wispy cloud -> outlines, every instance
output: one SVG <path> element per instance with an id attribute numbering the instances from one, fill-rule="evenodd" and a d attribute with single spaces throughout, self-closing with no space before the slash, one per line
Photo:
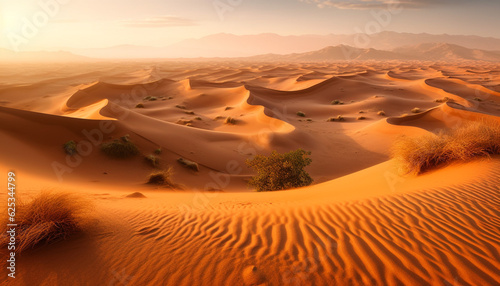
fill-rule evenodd
<path id="1" fill-rule="evenodd" d="M 192 26 L 197 25 L 197 23 L 190 19 L 174 16 L 160 16 L 158 17 L 149 18 L 145 19 L 133 20 L 122 21 L 121 23 L 123 26 L 137 28 L 143 28 L 166 27 Z"/>
<path id="2" fill-rule="evenodd" d="M 379 9 L 386 8 L 390 5 L 397 5 L 402 8 L 421 8 L 432 5 L 437 4 L 456 4 L 460 2 L 464 2 L 464 0 L 298 0 L 305 3 L 316 4 L 319 8 L 323 8 L 330 7 L 341 9 Z"/>

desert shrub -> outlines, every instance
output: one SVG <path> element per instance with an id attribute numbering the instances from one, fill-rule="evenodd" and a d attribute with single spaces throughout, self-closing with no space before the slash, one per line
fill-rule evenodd
<path id="1" fill-rule="evenodd" d="M 183 119 L 179 119 L 176 123 L 181 125 L 185 125 L 192 124 L 193 121 L 191 120 Z"/>
<path id="2" fill-rule="evenodd" d="M 73 140 L 66 142 L 63 146 L 63 148 L 66 154 L 71 155 L 71 156 L 77 154 L 77 143 L 74 141 Z"/>
<path id="3" fill-rule="evenodd" d="M 190 115 L 195 115 L 195 112 L 193 111 L 186 111 L 183 113 Z"/>
<path id="4" fill-rule="evenodd" d="M 168 187 L 175 188 L 176 186 L 177 185 L 172 182 L 172 178 L 173 171 L 171 167 L 167 168 L 169 169 L 164 170 L 156 171 L 152 173 L 149 175 L 147 183 L 149 184 L 166 186 Z"/>
<path id="5" fill-rule="evenodd" d="M 298 114 L 296 115 L 300 117 L 304 117 L 307 115 L 303 112 L 300 111 L 295 114 Z"/>
<path id="6" fill-rule="evenodd" d="M 202 120 L 202 118 L 198 116 L 199 117 L 195 117 L 194 119 L 200 121 Z"/>
<path id="7" fill-rule="evenodd" d="M 140 103 L 139 103 L 134 107 L 137 108 L 145 108 L 144 104 Z"/>
<path id="8" fill-rule="evenodd" d="M 90 208 L 89 203 L 74 195 L 66 193 L 45 192 L 42 192 L 26 203 L 18 200 L 16 211 L 16 252 L 21 252 L 44 244 L 48 244 L 60 240 L 65 239 L 83 230 L 86 220 L 85 216 Z M 7 236 L 0 237 L 0 245 L 2 248 L 8 243 Z M 6 233 L 7 229 L 2 229 L 2 233 Z M 8 223 L 5 222 L 4 226 Z"/>
<path id="9" fill-rule="evenodd" d="M 186 109 L 186 106 L 182 105 L 177 105 L 174 107 L 181 109 Z"/>
<path id="10" fill-rule="evenodd" d="M 160 148 L 157 149 L 153 152 L 157 155 L 160 155 L 162 153 L 162 149 Z"/>
<path id="11" fill-rule="evenodd" d="M 314 121 L 310 118 L 306 119 L 307 122 L 312 122 Z"/>
<path id="12" fill-rule="evenodd" d="M 153 155 L 148 155 L 146 156 L 145 157 L 145 161 L 150 165 L 153 167 L 157 167 L 159 164 L 159 158 Z"/>
<path id="13" fill-rule="evenodd" d="M 152 101 L 156 101 L 157 99 L 157 98 L 152 96 L 147 100 Z"/>
<path id="14" fill-rule="evenodd" d="M 413 113 L 420 113 L 421 111 L 421 109 L 416 107 L 417 108 L 414 108 L 410 111 Z"/>
<path id="15" fill-rule="evenodd" d="M 176 161 L 178 161 L 178 163 L 187 168 L 197 172 L 199 171 L 199 167 L 197 163 L 183 158 L 180 158 Z"/>
<path id="16" fill-rule="evenodd" d="M 231 117 L 226 117 L 225 121 L 224 122 L 225 124 L 234 125 L 237 123 L 237 120 Z"/>
<path id="17" fill-rule="evenodd" d="M 436 99 L 435 102 L 440 103 L 442 103 L 447 102 L 451 100 L 449 97 L 445 97 L 441 99 Z"/>
<path id="18" fill-rule="evenodd" d="M 360 113 L 358 114 L 363 114 L 367 112 L 363 110 L 362 110 L 358 112 Z"/>
<path id="19" fill-rule="evenodd" d="M 407 174 L 419 174 L 447 163 L 455 161 L 467 161 L 479 157 L 489 156 L 495 154 L 500 154 L 500 124 L 492 121 L 482 121 L 478 122 L 472 122 L 447 132 L 441 132 L 437 134 L 429 134 L 417 137 L 403 137 L 398 140 L 393 147 L 392 156 L 398 162 L 401 172 Z"/>
<path id="20" fill-rule="evenodd" d="M 331 103 L 331 105 L 342 105 L 345 103 L 339 100 L 333 100 Z"/>
<path id="21" fill-rule="evenodd" d="M 225 106 L 225 111 L 234 109 L 234 107 L 228 106 L 226 108 Z"/>
<path id="22" fill-rule="evenodd" d="M 139 150 L 136 145 L 129 140 L 128 136 L 124 136 L 119 139 L 120 140 L 116 139 L 111 142 L 106 142 L 101 144 L 101 151 L 110 157 L 117 158 L 127 158 L 132 157 L 139 154 Z"/>
<path id="23" fill-rule="evenodd" d="M 355 119 L 359 120 L 366 120 L 366 117 L 362 116 L 360 116 Z"/>
<path id="24" fill-rule="evenodd" d="M 378 110 L 377 115 L 381 116 L 385 116 L 386 115 L 385 111 L 379 111 Z"/>
<path id="25" fill-rule="evenodd" d="M 475 97 L 474 100 L 480 102 L 484 101 L 480 98 L 478 97 L 477 97 Z"/>
<path id="26" fill-rule="evenodd" d="M 312 154 L 301 149 L 282 154 L 274 151 L 268 156 L 260 155 L 255 156 L 252 160 L 246 160 L 246 164 L 254 170 L 257 174 L 249 181 L 249 185 L 253 186 L 258 191 L 269 191 L 282 190 L 306 186 L 310 185 L 314 181 L 304 169 L 313 161 L 307 156 Z"/>
<path id="27" fill-rule="evenodd" d="M 332 117 L 328 119 L 327 118 L 327 122 L 333 122 L 337 121 L 341 122 L 345 121 L 345 118 L 341 115 L 336 116 L 338 117 Z"/>

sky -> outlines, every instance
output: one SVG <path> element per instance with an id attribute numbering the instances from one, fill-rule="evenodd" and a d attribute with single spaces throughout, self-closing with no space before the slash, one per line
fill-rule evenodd
<path id="1" fill-rule="evenodd" d="M 163 47 L 190 38 L 197 38 L 216 33 L 248 34 L 275 33 L 282 35 L 371 33 L 381 31 L 441 34 L 474 35 L 500 38 L 499 0 L 284 0 L 97 0 L 0 0 L 0 47 L 18 51 L 45 50 L 54 50 L 68 48 L 90 48 L 109 47 L 124 44 Z"/>

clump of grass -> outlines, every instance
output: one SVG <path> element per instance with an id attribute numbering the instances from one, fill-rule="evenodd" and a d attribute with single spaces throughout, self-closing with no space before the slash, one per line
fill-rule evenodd
<path id="1" fill-rule="evenodd" d="M 153 152 L 157 155 L 160 155 L 162 153 L 162 149 L 160 148 L 157 149 Z"/>
<path id="2" fill-rule="evenodd" d="M 306 117 L 306 114 L 303 112 L 302 111 L 298 111 L 296 114 L 298 115 L 296 116 L 302 117 Z"/>
<path id="3" fill-rule="evenodd" d="M 71 141 L 66 142 L 63 146 L 65 153 L 71 156 L 72 156 L 78 153 L 77 148 L 77 143 L 75 141 L 71 140 Z"/>
<path id="4" fill-rule="evenodd" d="M 225 106 L 225 111 L 234 109 L 234 107 L 228 106 L 226 108 Z"/>
<path id="5" fill-rule="evenodd" d="M 449 97 L 445 97 L 441 99 L 436 99 L 435 102 L 440 103 L 442 103 L 447 102 L 451 100 Z"/>
<path id="6" fill-rule="evenodd" d="M 308 122 L 312 122 L 314 121 L 310 118 L 307 118 L 306 121 Z"/>
<path id="7" fill-rule="evenodd" d="M 386 115 L 385 111 L 379 111 L 378 110 L 377 115 L 382 116 L 386 116 Z"/>
<path id="8" fill-rule="evenodd" d="M 159 164 L 159 158 L 154 155 L 149 155 L 145 156 L 145 160 L 150 166 L 151 164 L 151 166 L 156 168 Z"/>
<path id="9" fill-rule="evenodd" d="M 484 101 L 480 98 L 478 97 L 477 97 L 475 97 L 474 100 L 480 102 Z"/>
<path id="10" fill-rule="evenodd" d="M 237 120 L 231 117 L 226 117 L 225 121 L 224 122 L 225 124 L 234 125 L 237 123 Z"/>
<path id="11" fill-rule="evenodd" d="M 193 111 L 186 111 L 183 113 L 190 115 L 195 115 L 195 112 Z"/>
<path id="12" fill-rule="evenodd" d="M 398 161 L 402 173 L 409 174 L 419 174 L 447 163 L 455 161 L 468 161 L 477 157 L 485 157 L 496 154 L 500 154 L 500 125 L 492 121 L 481 121 L 477 122 L 472 122 L 447 132 L 441 132 L 437 134 L 429 134 L 417 137 L 403 137 L 396 142 L 392 151 L 392 157 Z"/>
<path id="13" fill-rule="evenodd" d="M 26 203 L 18 202 L 16 210 L 16 247 L 15 252 L 19 253 L 35 247 L 65 239 L 83 230 L 86 222 L 85 216 L 90 208 L 89 203 L 72 194 L 43 191 Z M 8 244 L 8 236 L 2 236 L 0 239 L 0 245 L 2 248 Z M 6 233 L 8 229 L 2 229 L 2 233 Z"/>
<path id="14" fill-rule="evenodd" d="M 194 119 L 200 121 L 202 120 L 202 118 L 198 116 L 199 117 L 195 117 Z"/>
<path id="15" fill-rule="evenodd" d="M 186 106 L 182 105 L 177 105 L 174 107 L 181 109 L 186 109 Z"/>
<path id="16" fill-rule="evenodd" d="M 140 103 L 139 103 L 134 107 L 137 108 L 145 108 L 144 104 Z"/>
<path id="17" fill-rule="evenodd" d="M 216 120 L 225 119 L 226 117 L 220 115 L 218 117 L 217 115 L 214 119 L 216 122 Z"/>
<path id="18" fill-rule="evenodd" d="M 156 101 L 157 99 L 157 98 L 152 96 L 152 97 L 149 98 L 149 101 Z"/>
<path id="19" fill-rule="evenodd" d="M 165 186 L 172 188 L 175 188 L 177 185 L 173 182 L 171 176 L 172 178 L 173 171 L 171 167 L 169 167 L 169 168 L 165 170 L 161 170 L 153 172 L 149 175 L 147 183 L 149 184 Z"/>
<path id="20" fill-rule="evenodd" d="M 110 157 L 122 159 L 129 158 L 139 154 L 139 150 L 136 145 L 129 140 L 128 136 L 124 136 L 119 139 L 120 140 L 116 139 L 111 142 L 106 142 L 101 144 L 101 148 L 100 148 L 102 152 Z"/>
<path id="21" fill-rule="evenodd" d="M 332 117 L 328 119 L 327 118 L 327 122 L 333 122 L 337 121 L 341 122 L 345 121 L 345 118 L 341 115 L 336 116 L 338 117 Z"/>
<path id="22" fill-rule="evenodd" d="M 359 114 L 362 114 L 367 113 L 363 110 L 359 111 Z"/>
<path id="23" fill-rule="evenodd" d="M 415 108 L 414 108 L 410 111 L 413 113 L 421 113 L 421 109 L 417 107 Z"/>
<path id="24" fill-rule="evenodd" d="M 355 119 L 359 120 L 366 120 L 366 117 L 362 116 L 360 116 Z"/>
<path id="25" fill-rule="evenodd" d="M 342 105 L 345 103 L 339 100 L 333 100 L 331 103 L 331 105 Z"/>
<path id="26" fill-rule="evenodd" d="M 192 120 L 180 119 L 175 123 L 182 125 L 187 125 L 192 124 Z"/>
<path id="27" fill-rule="evenodd" d="M 197 163 L 183 158 L 179 158 L 177 161 L 178 163 L 187 168 L 197 172 L 199 171 L 199 167 Z"/>

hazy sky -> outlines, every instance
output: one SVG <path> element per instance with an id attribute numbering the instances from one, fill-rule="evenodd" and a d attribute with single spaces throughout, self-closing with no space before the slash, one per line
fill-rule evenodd
<path id="1" fill-rule="evenodd" d="M 188 38 L 197 38 L 216 33 L 251 34 L 266 33 L 270 32 L 285 35 L 371 32 L 374 23 L 379 23 L 376 28 L 388 31 L 441 34 L 443 33 L 488 36 L 500 38 L 500 0 L 494 0 L 344 0 L 144 0 L 138 1 L 122 0 L 0 0 L 0 25 L 1 38 L 0 47 L 11 49 L 15 46 L 22 50 L 54 49 L 68 47 L 74 48 L 105 47 L 124 44 L 163 46 Z M 377 14 L 386 16 L 377 20 Z"/>

